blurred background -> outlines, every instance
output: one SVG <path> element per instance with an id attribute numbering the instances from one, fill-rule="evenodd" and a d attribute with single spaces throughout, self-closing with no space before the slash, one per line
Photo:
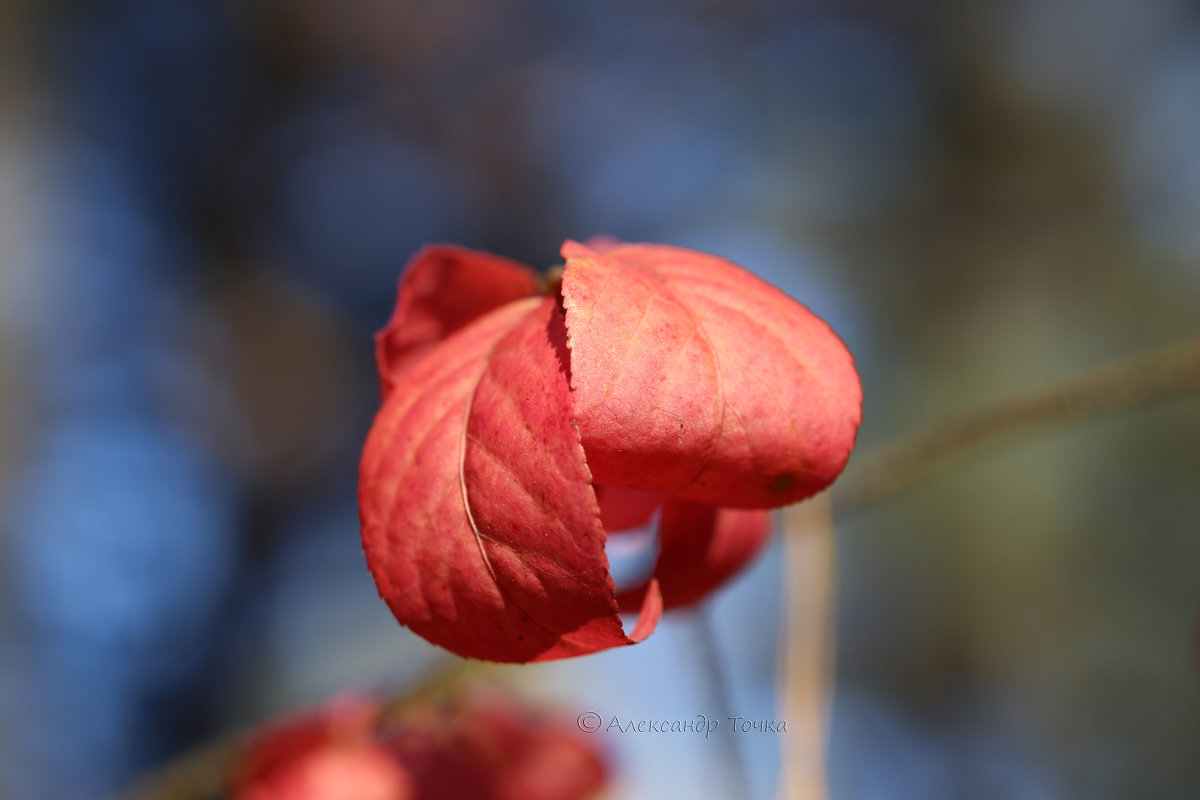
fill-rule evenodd
<path id="1" fill-rule="evenodd" d="M 396 625 L 376 595 L 360 550 L 354 497 L 357 455 L 377 402 L 370 336 L 387 319 L 402 264 L 425 241 L 459 242 L 549 267 L 562 240 L 601 233 L 716 251 L 766 276 L 831 321 L 858 357 L 867 399 L 859 448 L 1088 367 L 1187 339 L 1200 333 L 1200 4 L 1183 0 L 990 0 L 962 5 L 921 0 L 632 2 L 334 0 L 3 0 L 0 24 L 0 798 L 96 798 L 214 733 L 357 686 L 383 685 L 421 674 L 443 655 Z M 1200 403 L 1189 399 L 994 452 L 839 523 L 838 667 L 830 767 L 834 800 L 973 798 L 1184 798 L 1200 796 L 1200 694 L 1193 634 L 1200 596 Z M 716 717 L 696 618 L 681 615 L 636 648 L 509 674 L 566 709 L 636 720 Z M 780 740 L 763 735 L 605 735 L 617 769 L 613 798 L 728 797 L 720 776 L 735 746 L 751 774 L 745 797 L 774 797 Z M 774 719 L 781 575 L 778 544 L 710 608 L 732 693 L 728 711 L 750 719 Z"/>

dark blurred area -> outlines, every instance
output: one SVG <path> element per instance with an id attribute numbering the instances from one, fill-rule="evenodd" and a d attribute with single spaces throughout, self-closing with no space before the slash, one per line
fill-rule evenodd
<path id="1" fill-rule="evenodd" d="M 857 354 L 867 399 L 860 447 L 1086 367 L 1200 335 L 1200 5 L 1182 0 L 1031 0 L 950 4 L 920 0 L 631 2 L 332 0 L 5 0 L 0 18 L 0 796 L 20 800 L 98 797 L 216 732 L 353 686 L 420 673 L 439 654 L 397 626 L 376 596 L 357 541 L 356 458 L 377 401 L 370 335 L 387 319 L 402 264 L 425 241 L 454 241 L 550 267 L 562 240 L 600 233 L 715 251 L 765 275 L 829 320 Z M 1200 406 L 1193 400 L 1071 431 L 969 463 L 841 526 L 839 665 L 831 767 L 834 798 L 1183 798 L 1200 796 L 1200 693 L 1192 632 L 1200 601 Z M 670 623 L 644 646 L 525 674 L 572 705 L 639 719 L 706 712 L 682 675 L 697 670 L 685 629 Z M 780 581 L 777 549 L 716 604 L 741 716 L 773 719 Z M 706 741 L 618 740 L 619 797 L 705 796 Z M 759 797 L 773 797 L 778 741 L 763 737 L 741 743 Z"/>

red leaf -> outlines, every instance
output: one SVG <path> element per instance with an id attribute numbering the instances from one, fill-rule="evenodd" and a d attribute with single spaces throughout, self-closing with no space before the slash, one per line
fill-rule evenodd
<path id="1" fill-rule="evenodd" d="M 415 256 L 401 287 L 397 311 L 376 341 L 385 399 L 364 449 L 359 488 L 364 548 L 380 592 L 400 621 L 431 641 L 462 655 L 501 661 L 531 661 L 578 655 L 638 641 L 653 631 L 664 599 L 651 579 L 638 623 L 628 637 L 622 630 L 605 553 L 605 534 L 639 526 L 665 501 L 657 575 L 670 606 L 688 605 L 717 588 L 760 550 L 769 529 L 765 513 L 721 508 L 774 509 L 825 489 L 846 465 L 861 417 L 861 390 L 851 356 L 826 324 L 790 298 L 727 260 L 683 249 L 596 239 L 591 246 L 564 244 L 563 313 L 552 298 L 529 298 L 540 286 L 530 270 L 506 259 L 456 248 L 430 248 Z"/>
<path id="2" fill-rule="evenodd" d="M 282 719 L 261 731 L 243 753 L 235 767 L 230 797 L 234 800 L 408 800 L 416 796 L 409 774 L 396 760 L 391 750 L 377 741 L 375 735 L 379 714 L 378 705 L 367 701 L 345 700 L 319 710 Z"/>
<path id="3" fill-rule="evenodd" d="M 488 253 L 447 245 L 431 245 L 423 248 L 409 261 L 400 283 L 397 304 L 390 322 L 376 335 L 376 357 L 384 396 L 394 388 L 404 371 L 423 353 L 433 345 L 486 313 L 511 301 L 539 293 L 540 281 L 533 271 L 518 262 Z"/>
<path id="4" fill-rule="evenodd" d="M 774 508 L 804 499 L 829 485 L 846 465 L 861 418 L 861 390 L 850 352 L 824 322 L 785 294 L 727 260 L 685 249 L 655 245 L 623 245 L 599 252 L 569 241 L 562 250 L 566 262 L 563 285 L 575 411 L 590 469 L 598 483 L 636 487 L 705 503 L 752 508 Z"/>
<path id="5" fill-rule="evenodd" d="M 329 706 L 279 719 L 257 732 L 232 766 L 231 800 L 436 800 L 460 798 L 475 800 L 587 800 L 608 783 L 608 769 L 601 755 L 574 725 L 531 709 L 513 699 L 497 695 L 472 695 L 451 705 L 418 701 L 406 704 L 381 726 L 381 705 L 373 700 L 339 700 Z"/>
<path id="6" fill-rule="evenodd" d="M 421 798 L 471 798 L 475 800 L 583 800 L 594 796 L 608 781 L 608 769 L 590 742 L 582 737 L 576 727 L 530 711 L 513 702 L 495 697 L 477 699 L 448 713 L 437 709 L 411 719 L 392 744 L 397 754 L 422 790 Z"/>
<path id="7" fill-rule="evenodd" d="M 596 486 L 595 489 L 599 505 L 601 522 L 605 530 L 610 534 L 639 527 L 648 523 L 666 498 L 662 494 L 624 487 L 608 486 Z"/>
<path id="8" fill-rule="evenodd" d="M 505 305 L 416 357 L 407 369 L 406 391 L 389 394 L 369 433 L 361 465 L 359 498 L 364 548 L 379 590 L 398 620 L 429 640 L 463 656 L 499 661 L 545 660 L 583 654 L 639 641 L 652 631 L 661 608 L 656 587 L 632 634 L 623 633 L 604 549 L 605 537 L 582 446 L 573 422 L 566 370 L 564 319 L 553 298 L 530 298 Z"/>
<path id="9" fill-rule="evenodd" d="M 723 508 L 672 499 L 664 505 L 660 525 L 660 554 L 653 575 L 660 585 L 664 610 L 691 605 L 720 587 L 757 555 L 769 539 L 771 514 L 767 511 Z M 620 598 L 622 609 L 637 609 L 645 591 L 644 587 L 621 593 Z"/>

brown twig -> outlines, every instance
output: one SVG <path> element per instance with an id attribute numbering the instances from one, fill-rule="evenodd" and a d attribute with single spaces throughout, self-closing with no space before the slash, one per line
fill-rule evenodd
<path id="1" fill-rule="evenodd" d="M 229 766 L 249 736 L 249 729 L 243 729 L 223 734 L 218 738 L 188 752 L 146 776 L 121 796 L 134 800 L 206 800 L 220 796 L 224 788 Z"/>
<path id="2" fill-rule="evenodd" d="M 832 500 L 839 514 L 864 507 L 891 494 L 975 447 L 1004 438 L 1026 435 L 1051 427 L 1059 428 L 1114 412 L 1145 406 L 1170 399 L 1200 393 L 1200 344 L 1191 343 L 1132 358 L 1072 378 L 1048 388 L 993 405 L 950 421 L 941 423 L 868 452 L 835 487 Z"/>

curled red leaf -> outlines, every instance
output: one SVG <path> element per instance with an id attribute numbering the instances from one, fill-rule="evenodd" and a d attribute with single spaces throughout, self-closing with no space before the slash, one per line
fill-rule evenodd
<path id="1" fill-rule="evenodd" d="M 664 610 L 688 606 L 703 598 L 725 583 L 758 554 L 770 537 L 770 513 L 762 510 L 725 508 L 672 499 L 663 507 L 660 523 L 660 554 L 653 574 L 660 587 Z M 623 609 L 638 609 L 646 590 L 643 586 L 620 594 L 619 600 Z"/>
<path id="2" fill-rule="evenodd" d="M 626 487 L 601 485 L 595 487 L 600 509 L 601 521 L 606 531 L 613 533 L 640 527 L 650 522 L 654 514 L 662 505 L 666 498 L 662 494 Z"/>
<path id="3" fill-rule="evenodd" d="M 486 313 L 511 301 L 532 295 L 538 291 L 539 281 L 535 273 L 524 265 L 500 256 L 449 245 L 431 245 L 423 248 L 409 261 L 400 284 L 397 303 L 391 320 L 376 336 L 376 359 L 384 396 L 396 386 L 407 367 L 430 347 Z"/>
<path id="4" fill-rule="evenodd" d="M 850 354 L 828 326 L 795 301 L 728 261 L 681 248 L 602 242 L 598 250 L 567 242 L 560 298 L 530 296 L 539 284 L 528 269 L 497 257 L 449 248 L 429 248 L 413 260 L 393 318 L 379 337 L 378 358 L 386 395 L 363 450 L 359 494 L 364 549 L 381 594 L 399 620 L 422 636 L 461 655 L 500 661 L 533 661 L 579 655 L 639 641 L 652 631 L 662 607 L 659 579 L 671 607 L 692 603 L 717 588 L 759 551 L 768 531 L 765 510 L 806 498 L 832 483 L 849 458 L 861 415 L 861 392 Z M 661 504 L 662 553 L 631 634 L 624 633 L 604 550 L 606 533 L 646 524 Z"/>
<path id="5" fill-rule="evenodd" d="M 598 482 L 642 488 L 700 502 L 749 508 L 774 508 L 807 498 L 830 484 L 846 465 L 861 418 L 861 390 L 851 355 L 827 324 L 785 294 L 725 259 L 662 245 L 623 245 L 598 252 L 570 241 L 562 248 L 566 264 L 563 281 L 575 411 L 592 472 Z"/>
<path id="6" fill-rule="evenodd" d="M 432 348 L 410 367 L 406 381 L 414 388 L 388 396 L 368 437 L 361 468 L 360 498 L 364 546 L 382 595 L 398 618 L 419 634 L 461 655 L 497 661 L 536 661 L 578 655 L 641 640 L 658 622 L 653 598 L 631 636 L 624 635 L 604 548 L 605 537 L 586 461 L 572 417 L 564 363 L 562 316 L 552 298 L 530 298 L 505 305 Z"/>

